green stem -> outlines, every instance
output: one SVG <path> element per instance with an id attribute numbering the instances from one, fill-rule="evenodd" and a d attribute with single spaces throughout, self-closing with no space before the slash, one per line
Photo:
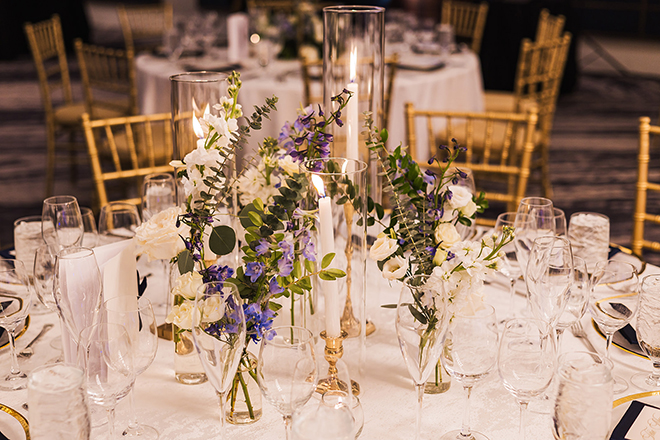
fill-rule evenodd
<path id="1" fill-rule="evenodd" d="M 295 307 L 295 295 L 292 291 L 290 295 L 291 302 L 290 315 L 290 322 L 292 326 L 295 326 L 295 317 L 294 313 Z"/>
<path id="2" fill-rule="evenodd" d="M 241 373 L 237 371 L 237 377 L 240 382 L 245 398 L 245 402 L 247 406 L 249 414 L 251 419 L 255 419 L 255 417 L 253 407 L 250 399 L 247 385 Z"/>

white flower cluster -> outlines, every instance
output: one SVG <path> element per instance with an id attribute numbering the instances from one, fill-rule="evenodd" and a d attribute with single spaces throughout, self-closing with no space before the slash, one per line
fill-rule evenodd
<path id="1" fill-rule="evenodd" d="M 166 319 L 166 323 L 172 323 L 183 330 L 192 330 L 195 309 L 194 303 L 198 290 L 203 284 L 202 276 L 197 271 L 192 271 L 181 275 L 178 277 L 172 290 L 172 294 L 181 296 L 183 300 L 181 304 L 172 306 L 172 308 Z M 204 322 L 214 322 L 220 320 L 224 315 L 224 303 L 221 298 L 214 297 L 206 300 L 202 309 L 202 314 Z"/>
<path id="2" fill-rule="evenodd" d="M 150 261 L 162 259 L 169 260 L 185 249 L 185 242 L 179 237 L 186 233 L 186 227 L 182 224 L 176 226 L 178 216 L 182 214 L 182 210 L 178 207 L 171 207 L 153 216 L 148 221 L 141 224 L 136 230 L 135 240 L 138 254 L 146 254 Z"/>
<path id="3" fill-rule="evenodd" d="M 243 174 L 237 180 L 237 188 L 240 202 L 244 207 L 257 198 L 261 199 L 267 204 L 272 203 L 272 197 L 279 194 L 278 187 L 285 184 L 285 176 L 292 176 L 299 172 L 299 165 L 293 159 L 284 149 L 280 149 L 273 157 L 262 157 L 258 165 L 247 168 Z M 267 176 L 267 170 L 274 170 L 275 172 L 271 171 L 269 176 Z"/>

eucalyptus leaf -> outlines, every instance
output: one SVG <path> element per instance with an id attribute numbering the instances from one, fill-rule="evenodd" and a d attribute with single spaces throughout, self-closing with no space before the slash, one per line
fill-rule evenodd
<path id="1" fill-rule="evenodd" d="M 221 225 L 214 228 L 213 229 L 209 237 L 209 247 L 211 251 L 218 255 L 229 255 L 233 250 L 236 243 L 236 236 L 235 231 L 230 227 L 225 225 Z"/>
<path id="2" fill-rule="evenodd" d="M 331 263 L 335 256 L 335 253 L 329 253 L 325 255 L 322 260 L 321 267 L 323 269 L 327 268 Z"/>
<path id="3" fill-rule="evenodd" d="M 189 250 L 184 250 L 179 253 L 177 257 L 177 261 L 178 267 L 180 274 L 184 274 L 190 272 L 194 269 L 194 261 L 191 254 Z"/>

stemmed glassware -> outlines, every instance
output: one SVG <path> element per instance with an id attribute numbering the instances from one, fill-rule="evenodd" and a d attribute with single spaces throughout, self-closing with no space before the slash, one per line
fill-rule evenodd
<path id="1" fill-rule="evenodd" d="M 64 248 L 80 245 L 83 236 L 84 230 L 81 211 L 76 198 L 72 196 L 54 196 L 44 200 L 42 210 L 42 234 L 45 242 L 56 252 Z"/>
<path id="2" fill-rule="evenodd" d="M 636 324 L 636 332 L 639 345 L 651 361 L 653 370 L 650 374 L 644 373 L 638 373 L 632 376 L 631 381 L 635 386 L 644 390 L 655 390 L 660 389 L 660 275 L 649 275 L 643 278 L 641 286 L 640 301 Z"/>
<path id="3" fill-rule="evenodd" d="M 71 344 L 78 344 L 81 331 L 97 322 L 97 318 L 102 302 L 102 280 L 93 250 L 79 247 L 72 247 L 60 251 L 56 256 L 54 295 L 60 317 L 64 324 L 62 328 L 62 339 L 65 362 L 72 363 L 75 359 L 75 349 Z"/>
<path id="4" fill-rule="evenodd" d="M 585 261 L 581 258 L 573 256 L 573 282 L 569 290 L 565 307 L 563 312 L 555 325 L 555 329 L 557 336 L 557 352 L 561 353 L 561 343 L 564 330 L 579 321 L 586 311 L 589 298 L 589 284 L 590 282 Z"/>
<path id="5" fill-rule="evenodd" d="M 221 439 L 224 439 L 224 405 L 228 391 L 232 384 L 241 356 L 246 344 L 246 324 L 241 299 L 235 286 L 227 283 L 213 282 L 204 284 L 198 290 L 194 307 L 192 327 L 193 340 L 208 379 L 220 397 L 220 417 Z"/>
<path id="6" fill-rule="evenodd" d="M 131 341 L 125 328 L 119 324 L 100 323 L 84 328 L 79 335 L 78 354 L 78 364 L 84 371 L 88 396 L 92 402 L 104 407 L 107 413 L 109 439 L 115 439 L 115 409 L 117 402 L 128 394 L 135 380 L 133 357 L 134 350 L 131 345 Z"/>
<path id="7" fill-rule="evenodd" d="M 444 292 L 438 292 L 429 282 L 429 276 L 423 275 L 417 275 L 405 279 L 397 306 L 395 323 L 398 340 L 406 365 L 415 385 L 418 403 L 416 417 L 415 439 L 420 440 L 421 416 L 425 383 L 436 365 L 443 349 L 443 340 L 447 327 L 449 316 Z"/>
<path id="8" fill-rule="evenodd" d="M 84 207 L 80 207 L 81 211 L 83 226 L 84 233 L 83 234 L 82 244 L 81 245 L 87 248 L 93 248 L 97 246 L 99 238 L 98 235 L 98 231 L 96 221 L 94 214 L 90 208 Z"/>
<path id="9" fill-rule="evenodd" d="M 20 324 L 24 323 L 30 309 L 32 297 L 26 270 L 22 262 L 15 260 L 5 260 L 0 268 L 0 325 L 7 331 L 9 338 L 11 365 L 10 372 L 0 383 L 0 389 L 10 391 L 24 389 L 27 385 L 27 375 L 21 371 L 18 362 L 15 344 L 16 332 Z"/>
<path id="10" fill-rule="evenodd" d="M 518 227 L 519 223 L 516 223 L 516 237 L 514 241 L 516 252 L 516 257 L 522 270 L 523 279 L 526 275 L 527 265 L 533 242 L 537 237 L 545 235 L 555 235 L 555 229 L 554 209 L 552 203 L 549 199 L 535 197 L 523 198 L 516 212 L 520 215 L 526 215 L 527 217 L 519 217 L 526 222 L 529 220 L 530 224 L 528 229 L 521 230 L 519 235 Z"/>
<path id="11" fill-rule="evenodd" d="M 440 440 L 468 439 L 487 440 L 486 435 L 470 430 L 470 396 L 474 385 L 488 374 L 497 363 L 498 343 L 498 337 L 497 322 L 494 307 L 485 304 L 481 309 L 469 314 L 455 313 L 450 322 L 447 331 L 441 359 L 444 367 L 454 378 L 461 382 L 466 393 L 466 407 L 463 422 L 461 429 L 448 432 L 442 436 Z"/>
<path id="12" fill-rule="evenodd" d="M 143 184 L 142 209 L 142 216 L 144 221 L 149 220 L 154 215 L 176 205 L 176 187 L 174 179 L 172 175 L 167 173 L 158 173 L 145 176 Z"/>
<path id="13" fill-rule="evenodd" d="M 505 245 L 502 249 L 503 252 L 502 265 L 499 269 L 500 273 L 507 277 L 509 281 L 510 295 L 510 305 L 511 313 L 514 314 L 513 301 L 515 294 L 515 284 L 522 274 L 523 269 L 517 257 L 515 240 L 524 240 L 529 236 L 532 231 L 532 223 L 529 214 L 519 214 L 515 212 L 506 212 L 498 215 L 494 229 L 495 234 L 501 235 L 505 226 L 515 230 L 514 240 Z"/>
<path id="14" fill-rule="evenodd" d="M 313 336 L 310 330 L 301 327 L 291 326 L 280 326 L 269 330 L 262 339 L 257 364 L 257 380 L 262 393 L 266 400 L 276 408 L 283 416 L 286 432 L 286 440 L 290 439 L 291 429 L 291 417 L 294 411 L 304 405 L 310 398 L 315 390 L 318 377 L 314 352 Z"/>
<path id="15" fill-rule="evenodd" d="M 555 225 L 555 235 L 563 237 L 567 237 L 567 222 L 566 217 L 564 211 L 558 208 L 554 207 L 553 209 L 553 213 Z"/>
<path id="16" fill-rule="evenodd" d="M 637 270 L 633 265 L 627 262 L 615 260 L 597 262 L 591 281 L 591 289 L 589 301 L 589 311 L 592 317 L 606 337 L 606 353 L 609 360 L 609 350 L 612 340 L 613 334 L 630 322 L 637 311 L 639 300 L 639 283 Z M 627 382 L 622 377 L 614 376 L 614 393 L 621 393 L 628 388 Z"/>
<path id="17" fill-rule="evenodd" d="M 98 227 L 100 244 L 106 244 L 131 238 L 135 235 L 135 231 L 141 223 L 139 213 L 136 206 L 132 204 L 123 202 L 112 202 L 102 207 L 99 218 L 99 225 Z"/>
<path id="18" fill-rule="evenodd" d="M 505 387 L 516 399 L 520 406 L 519 438 L 525 440 L 525 415 L 527 407 L 531 399 L 541 395 L 549 385 L 553 377 L 557 360 L 554 336 L 549 326 L 540 320 L 528 318 L 508 320 L 500 341 L 498 356 L 498 363 L 499 373 Z"/>
<path id="19" fill-rule="evenodd" d="M 126 298 L 122 296 L 111 298 L 104 302 L 101 311 L 100 321 L 124 326 L 130 339 L 133 359 L 133 371 L 136 378 L 146 370 L 154 360 L 158 346 L 157 323 L 150 301 L 146 298 Z M 139 423 L 135 411 L 133 386 L 129 392 L 130 411 L 131 417 L 128 426 L 122 433 L 124 438 L 150 439 L 156 439 L 160 436 L 155 428 Z"/>
<path id="20" fill-rule="evenodd" d="M 49 311 L 59 313 L 55 299 L 54 293 L 55 285 L 55 277 L 56 255 L 52 250 L 49 245 L 45 244 L 36 249 L 34 264 L 34 282 L 35 292 L 40 301 Z M 51 347 L 60 351 L 62 350 L 62 341 L 61 337 L 54 337 L 50 343 Z M 64 328 L 65 324 L 60 320 L 61 327 Z M 57 361 L 61 361 L 61 357 Z"/>

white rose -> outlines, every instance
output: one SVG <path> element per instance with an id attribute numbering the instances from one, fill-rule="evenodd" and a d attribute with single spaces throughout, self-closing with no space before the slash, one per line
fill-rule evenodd
<path id="1" fill-rule="evenodd" d="M 448 200 L 449 205 L 454 209 L 460 209 L 466 206 L 472 199 L 472 194 L 464 187 L 455 185 L 451 185 L 447 188 L 452 192 L 452 196 L 450 200 Z"/>
<path id="2" fill-rule="evenodd" d="M 440 223 L 436 228 L 434 236 L 436 241 L 441 247 L 445 249 L 450 248 L 454 244 L 460 241 L 460 235 L 457 230 L 455 226 L 451 223 Z"/>
<path id="3" fill-rule="evenodd" d="M 467 217 L 471 217 L 475 214 L 477 210 L 477 206 L 474 202 L 474 201 L 470 200 L 464 207 L 460 209 L 463 215 Z"/>
<path id="4" fill-rule="evenodd" d="M 285 173 L 289 175 L 293 175 L 299 173 L 299 166 L 290 155 L 286 154 L 283 158 L 279 159 L 278 164 L 280 168 L 282 168 Z"/>
<path id="5" fill-rule="evenodd" d="M 178 277 L 172 290 L 172 295 L 179 295 L 188 300 L 194 300 L 196 297 L 198 289 L 203 283 L 203 279 L 201 275 L 195 271 L 191 271 L 181 275 Z"/>
<path id="6" fill-rule="evenodd" d="M 139 254 L 146 254 L 150 261 L 162 259 L 169 260 L 185 249 L 185 244 L 179 235 L 184 235 L 186 231 L 186 227 L 182 223 L 177 229 L 176 224 L 178 216 L 182 213 L 179 207 L 171 207 L 155 215 L 148 221 L 144 223 L 136 229 L 135 239 L 137 248 Z"/>
<path id="7" fill-rule="evenodd" d="M 440 248 L 439 247 L 436 251 L 433 261 L 434 265 L 439 266 L 445 261 L 448 255 L 447 251 Z"/>
<path id="8" fill-rule="evenodd" d="M 406 273 L 408 268 L 408 264 L 407 260 L 400 256 L 395 256 L 384 263 L 382 271 L 383 277 L 389 280 L 396 280 L 400 279 L 404 277 Z"/>
<path id="9" fill-rule="evenodd" d="M 225 302 L 223 298 L 219 297 L 210 297 L 205 300 L 202 310 L 204 322 L 214 322 L 218 321 L 224 317 L 225 311 Z"/>
<path id="10" fill-rule="evenodd" d="M 370 258 L 376 261 L 380 261 L 385 259 L 394 253 L 398 250 L 397 240 L 393 239 L 382 233 L 381 233 L 376 240 L 372 246 L 369 254 Z"/>
<path id="11" fill-rule="evenodd" d="M 166 323 L 172 323 L 181 329 L 186 330 L 192 330 L 193 324 L 193 315 L 196 310 L 193 303 L 188 301 L 186 301 L 179 305 L 172 306 L 172 308 L 166 319 Z"/>

